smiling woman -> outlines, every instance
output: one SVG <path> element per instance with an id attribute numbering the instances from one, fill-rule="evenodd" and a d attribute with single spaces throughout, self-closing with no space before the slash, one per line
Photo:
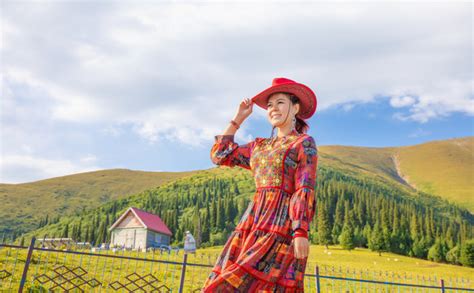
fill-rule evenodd
<path id="1" fill-rule="evenodd" d="M 297 113 L 300 107 L 298 97 L 290 93 L 279 92 L 273 94 L 268 98 L 267 109 L 267 114 L 270 122 L 273 126 L 272 131 L 272 138 L 274 130 L 280 123 L 285 123 L 289 115 L 290 108 L 295 107 L 292 112 Z M 298 132 L 302 133 L 306 132 L 309 127 L 306 122 L 297 115 L 293 115 L 293 123 L 295 124 L 295 128 Z M 286 116 L 283 120 L 283 113 L 286 113 Z"/>
<path id="2" fill-rule="evenodd" d="M 236 115 L 223 134 L 215 136 L 215 141 L 210 153 L 212 162 L 218 165 L 231 167 L 238 166 L 252 171 L 256 184 L 256 191 L 248 207 L 226 244 L 203 288 L 202 292 L 304 292 L 304 274 L 309 252 L 308 230 L 316 210 L 315 188 L 318 157 L 316 144 L 312 136 L 305 133 L 308 127 L 302 118 L 308 118 L 316 111 L 316 95 L 307 87 L 285 78 L 275 78 L 272 86 L 253 98 L 242 101 Z M 244 145 L 239 145 L 234 142 L 234 135 L 240 124 L 251 114 L 253 102 L 267 110 L 268 119 L 273 128 L 271 138 L 258 138 Z M 275 127 L 278 131 L 277 136 L 273 137 Z"/>

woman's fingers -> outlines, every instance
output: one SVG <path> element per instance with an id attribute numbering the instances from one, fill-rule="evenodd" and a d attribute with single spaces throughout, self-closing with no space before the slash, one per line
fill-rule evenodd
<path id="1" fill-rule="evenodd" d="M 253 101 L 250 100 L 252 99 L 247 98 L 246 97 L 243 101 L 244 104 L 248 107 L 252 106 Z"/>

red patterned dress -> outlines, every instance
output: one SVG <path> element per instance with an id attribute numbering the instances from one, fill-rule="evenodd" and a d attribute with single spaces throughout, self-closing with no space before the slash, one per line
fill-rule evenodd
<path id="1" fill-rule="evenodd" d="M 247 209 L 226 243 L 211 273 L 205 283 L 201 292 L 304 292 L 303 281 L 307 258 L 295 259 L 293 240 L 295 231 L 306 232 L 315 213 L 316 204 L 315 191 L 318 157 L 316 144 L 312 136 L 293 130 L 288 136 L 274 139 L 273 145 L 270 138 L 258 138 L 244 145 L 239 145 L 234 142 L 234 135 L 216 135 L 214 144 L 211 150 L 211 160 L 215 165 L 238 166 L 252 171 L 256 186 L 256 191 Z"/>

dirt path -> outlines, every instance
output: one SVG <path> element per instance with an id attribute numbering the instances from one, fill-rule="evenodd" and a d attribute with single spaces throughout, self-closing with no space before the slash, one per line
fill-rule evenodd
<path id="1" fill-rule="evenodd" d="M 401 171 L 400 167 L 400 163 L 399 159 L 398 154 L 395 154 L 391 156 L 391 158 L 393 162 L 398 176 L 400 181 L 401 182 L 406 185 L 410 187 L 415 190 L 417 190 L 417 188 L 415 184 L 414 183 L 410 183 L 409 178 L 408 176 L 404 175 Z"/>

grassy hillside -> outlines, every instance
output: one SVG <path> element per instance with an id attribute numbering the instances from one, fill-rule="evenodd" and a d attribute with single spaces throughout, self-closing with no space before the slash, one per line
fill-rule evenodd
<path id="1" fill-rule="evenodd" d="M 464 209 L 455 206 L 440 197 L 416 191 L 406 191 L 397 181 L 381 180 L 381 176 L 374 176 L 370 172 L 350 174 L 323 164 L 318 169 L 317 197 L 318 207 L 316 219 L 312 224 L 310 239 L 315 244 L 322 243 L 317 234 L 324 229 L 329 233 L 325 240 L 327 244 L 340 244 L 346 226 L 350 227 L 353 237 L 352 242 L 356 247 L 371 248 L 427 259 L 431 248 L 439 246 L 440 252 L 433 255 L 441 262 L 448 261 L 459 264 L 458 257 L 448 260 L 447 253 L 459 251 L 459 245 L 474 236 L 474 216 Z M 219 245 L 224 243 L 245 210 L 255 190 L 253 179 L 249 171 L 236 168 L 219 167 L 197 173 L 123 199 L 114 200 L 99 207 L 77 215 L 61 218 L 59 222 L 48 225 L 24 235 L 26 240 L 34 234 L 39 237 L 70 237 L 78 241 L 85 241 L 97 244 L 110 241 L 110 237 L 107 228 L 131 205 L 159 215 L 173 232 L 172 242 L 182 245 L 183 232 L 190 229 L 204 245 Z"/>
<path id="2" fill-rule="evenodd" d="M 470 212 L 474 213 L 474 137 L 460 138 L 430 142 L 411 146 L 375 148 L 331 145 L 318 147 L 321 164 L 329 165 L 349 174 L 359 173 L 377 177 L 382 180 L 386 180 L 399 183 L 401 188 L 408 190 L 417 190 L 432 194 L 438 195 L 454 203 L 467 208 Z"/>
<path id="3" fill-rule="evenodd" d="M 473 173 L 474 153 L 473 155 L 474 137 L 470 137 L 443 141 L 438 141 L 406 147 L 392 147 L 382 148 L 339 146 L 318 146 L 319 156 L 319 166 L 325 166 L 342 174 L 359 178 L 366 178 L 388 185 L 407 194 L 415 195 L 418 190 L 439 196 L 468 209 L 472 212 L 474 208 L 474 199 L 468 195 L 474 194 Z M 36 228 L 48 214 L 50 223 L 53 218 L 72 215 L 82 215 L 84 209 L 90 210 L 117 199 L 128 198 L 166 183 L 174 182 L 181 178 L 200 174 L 217 175 L 222 179 L 243 178 L 240 174 L 245 174 L 245 179 L 239 185 L 242 193 L 238 199 L 245 198 L 252 192 L 253 182 L 248 171 L 228 168 L 224 173 L 222 168 L 213 168 L 209 170 L 186 172 L 145 172 L 120 169 L 83 173 L 23 184 L 0 184 L 0 199 L 3 203 L 0 207 L 0 232 L 29 231 Z"/>
<path id="4" fill-rule="evenodd" d="M 12 230 L 21 231 L 28 231 L 37 227 L 40 220 L 49 215 L 49 219 L 59 216 L 64 216 L 82 212 L 83 209 L 92 209 L 112 200 L 128 197 L 154 187 L 194 174 L 196 172 L 154 172 L 134 171 L 126 169 L 114 169 L 108 170 L 82 173 L 22 184 L 0 184 L 0 230 L 0 234 L 7 233 Z"/>
<path id="5" fill-rule="evenodd" d="M 447 140 L 435 141 L 419 145 L 396 148 L 396 153 L 403 176 L 410 185 L 425 192 L 442 196 L 450 201 L 455 202 L 467 208 L 474 214 L 474 137 L 466 137 Z"/>

